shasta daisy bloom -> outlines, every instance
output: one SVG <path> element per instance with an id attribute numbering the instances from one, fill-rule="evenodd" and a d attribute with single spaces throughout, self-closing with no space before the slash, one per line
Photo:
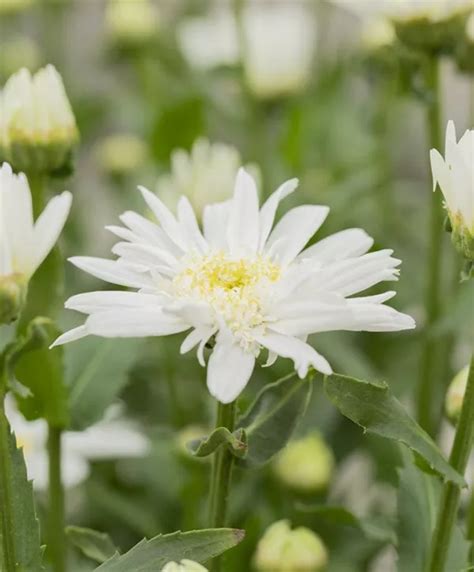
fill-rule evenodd
<path id="1" fill-rule="evenodd" d="M 11 293 L 17 286 L 20 291 L 25 289 L 28 281 L 46 257 L 56 242 L 68 216 L 72 200 L 72 195 L 66 191 L 51 200 L 35 222 L 33 218 L 32 199 L 30 190 L 26 176 L 22 173 L 18 175 L 14 174 L 9 164 L 5 163 L 0 167 L 0 324 L 14 319 L 17 309 L 12 307 L 9 312 L 7 301 L 3 295 L 7 288 Z"/>
<path id="2" fill-rule="evenodd" d="M 444 196 L 445 202 L 452 228 L 453 242 L 461 253 L 470 260 L 474 260 L 474 130 L 467 130 L 460 140 L 456 141 L 456 133 L 454 124 L 451 120 L 447 125 L 445 147 L 445 158 L 434 148 L 430 153 L 434 190 L 439 186 Z"/>
<path id="3" fill-rule="evenodd" d="M 383 304 L 395 294 L 388 292 L 374 296 L 356 297 L 352 296 L 384 280 L 397 280 L 399 262 L 389 249 L 367 254 L 374 241 L 361 229 L 351 229 L 335 234 L 305 249 L 307 243 L 323 223 L 329 211 L 327 206 L 303 205 L 288 211 L 274 227 L 274 220 L 279 202 L 295 190 L 297 179 L 284 182 L 259 209 L 256 183 L 242 167 L 237 174 L 233 197 L 227 201 L 205 206 L 202 231 L 188 199 L 181 196 L 175 217 L 158 197 L 144 188 L 140 188 L 144 198 L 159 224 L 154 223 L 133 212 L 126 212 L 121 217 L 123 226 L 107 227 L 121 239 L 112 249 L 119 259 L 113 260 L 76 256 L 70 260 L 78 267 L 101 279 L 137 290 L 133 292 L 114 291 L 85 293 L 74 296 L 66 302 L 66 307 L 88 315 L 85 323 L 60 337 L 55 344 L 67 343 L 90 334 L 107 337 L 158 336 L 189 331 L 181 347 L 182 354 L 196 347 L 199 361 L 204 366 L 204 348 L 211 340 L 215 342 L 207 367 L 207 383 L 210 393 L 222 403 L 233 402 L 245 387 L 253 371 L 256 359 L 263 349 L 268 350 L 268 366 L 279 356 L 292 359 L 299 376 L 305 377 L 310 366 L 326 374 L 332 373 L 330 365 L 306 340 L 309 334 L 333 330 L 393 331 L 414 328 L 413 319 Z"/>

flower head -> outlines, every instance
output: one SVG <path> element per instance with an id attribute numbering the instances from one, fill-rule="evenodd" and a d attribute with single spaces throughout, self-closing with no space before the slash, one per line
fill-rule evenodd
<path id="1" fill-rule="evenodd" d="M 444 197 L 453 232 L 453 241 L 458 250 L 468 259 L 474 260 L 474 130 L 467 130 L 460 140 L 456 142 L 456 135 L 454 123 L 449 121 L 446 132 L 445 157 L 440 154 L 438 150 L 432 149 L 430 154 L 434 188 L 439 185 Z"/>
<path id="2" fill-rule="evenodd" d="M 291 529 L 288 521 L 282 520 L 271 524 L 258 544 L 254 560 L 256 568 L 259 572 L 319 572 L 326 566 L 328 558 L 326 548 L 318 535 L 308 528 L 302 527 Z"/>
<path id="3" fill-rule="evenodd" d="M 373 242 L 363 230 L 351 229 L 335 234 L 305 249 L 306 244 L 323 223 L 329 211 L 328 207 L 312 205 L 299 206 L 286 213 L 272 229 L 279 202 L 296 189 L 297 180 L 293 179 L 280 186 L 259 209 L 256 182 L 243 168 L 237 174 L 233 198 L 204 207 L 202 232 L 188 198 L 180 197 L 176 218 L 158 197 L 144 188 L 140 188 L 145 200 L 158 221 L 158 225 L 133 212 L 126 212 L 121 217 L 124 226 L 107 227 L 123 240 L 113 247 L 117 260 L 83 257 L 71 258 L 75 265 L 101 279 L 138 290 L 134 292 L 100 291 L 73 296 L 66 303 L 66 307 L 87 314 L 85 324 L 61 336 L 55 344 L 68 342 L 91 334 L 108 337 L 157 336 L 189 331 L 181 347 L 183 353 L 197 347 L 198 360 L 204 365 L 204 348 L 211 339 L 215 340 L 207 371 L 207 384 L 212 395 L 223 403 L 231 402 L 241 393 L 251 376 L 257 357 L 264 348 L 269 352 L 268 365 L 280 356 L 292 359 L 299 377 L 305 377 L 310 366 L 326 374 L 332 373 L 330 365 L 306 340 L 309 334 L 333 330 L 396 331 L 415 327 L 413 319 L 383 304 L 395 292 L 363 297 L 351 296 L 382 281 L 397 279 L 399 262 L 389 249 L 367 254 Z"/>
<path id="4" fill-rule="evenodd" d="M 32 75 L 25 67 L 9 78 L 0 94 L 0 156 L 11 163 L 16 170 L 49 172 L 62 168 L 66 164 L 72 149 L 78 139 L 78 132 L 75 120 L 61 77 L 51 64 Z"/>
<path id="5" fill-rule="evenodd" d="M 286 447 L 278 456 L 275 461 L 275 473 L 284 484 L 298 491 L 305 492 L 317 491 L 326 488 L 331 478 L 334 465 L 334 458 L 332 452 L 319 433 L 313 432 L 305 437 L 291 442 Z"/>
<path id="6" fill-rule="evenodd" d="M 161 572 L 207 572 L 206 568 L 196 562 L 190 560 L 184 559 L 180 563 L 172 562 L 167 563 Z"/>
<path id="7" fill-rule="evenodd" d="M 122 134 L 110 135 L 102 140 L 97 148 L 97 157 L 100 164 L 104 171 L 112 176 L 117 176 L 126 175 L 143 165 L 147 157 L 147 148 L 145 142 L 140 138 L 133 134 Z"/>
<path id="8" fill-rule="evenodd" d="M 90 461 L 137 457 L 145 456 L 149 449 L 149 442 L 131 423 L 117 416 L 117 411 L 110 407 L 103 420 L 82 432 L 65 431 L 62 436 L 62 476 L 64 486 L 70 488 L 78 485 L 88 477 Z M 34 488 L 38 490 L 46 490 L 48 485 L 48 464 L 47 441 L 48 435 L 47 422 L 42 419 L 27 421 L 18 410 L 13 396 L 8 395 L 6 401 L 6 414 L 16 438 L 17 447 L 22 448 L 25 459 L 28 477 L 33 483 Z"/>
<path id="9" fill-rule="evenodd" d="M 106 11 L 106 26 L 108 34 L 111 40 L 116 43 L 126 45 L 133 45 L 147 43 L 157 32 L 159 25 L 159 19 L 153 3 L 149 0 L 109 0 Z"/>
<path id="10" fill-rule="evenodd" d="M 20 298 L 24 295 L 20 292 L 55 244 L 68 216 L 73 196 L 68 192 L 64 192 L 51 200 L 37 220 L 33 219 L 32 199 L 30 190 L 26 176 L 22 173 L 18 175 L 14 174 L 9 164 L 5 163 L 0 168 L 0 285 L 2 304 L 1 314 L 3 322 L 9 321 L 3 314 L 5 310 L 5 301 L 3 297 L 8 289 Z M 12 321 L 16 316 L 18 309 L 9 317 Z"/>

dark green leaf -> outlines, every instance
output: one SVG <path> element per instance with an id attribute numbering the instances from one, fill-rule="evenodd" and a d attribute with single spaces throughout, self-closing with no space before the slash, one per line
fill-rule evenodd
<path id="1" fill-rule="evenodd" d="M 210 455 L 223 445 L 227 447 L 230 452 L 235 456 L 239 458 L 245 458 L 247 451 L 247 441 L 245 431 L 239 428 L 236 432 L 232 433 L 225 427 L 216 428 L 208 437 L 189 442 L 188 447 L 195 457 L 205 457 Z"/>
<path id="2" fill-rule="evenodd" d="M 72 544 L 76 546 L 85 556 L 99 563 L 102 563 L 114 556 L 118 551 L 114 544 L 108 535 L 91 529 L 73 526 L 69 526 L 66 530 L 67 535 Z"/>
<path id="3" fill-rule="evenodd" d="M 251 467 L 257 467 L 268 461 L 285 446 L 292 434 L 300 417 L 304 411 L 312 384 L 306 379 L 301 381 L 294 373 L 274 383 L 269 384 L 263 388 L 254 402 L 240 419 L 237 424 L 238 428 L 244 429 L 247 435 L 248 451 L 246 458 L 239 461 L 240 466 Z"/>
<path id="4" fill-rule="evenodd" d="M 177 532 L 165 535 L 160 535 L 150 540 L 144 539 L 127 553 L 119 557 L 115 556 L 96 569 L 105 572 L 155 572 L 162 569 L 168 562 L 189 559 L 202 564 L 219 555 L 236 545 L 244 538 L 244 531 L 236 529 L 209 529 L 186 532 Z"/>
<path id="5" fill-rule="evenodd" d="M 10 547 L 13 559 L 17 565 L 14 569 L 25 572 L 37 572 L 43 570 L 41 562 L 42 558 L 42 552 L 40 546 L 39 525 L 35 511 L 32 486 L 27 477 L 25 464 L 22 453 L 16 446 L 15 438 L 10 429 L 4 414 L 0 412 L 2 419 L 0 419 L 0 451 L 5 445 L 6 449 L 7 464 L 2 462 L 0 480 L 1 515 L 6 521 L 7 528 L 11 533 L 11 542 Z M 0 527 L 0 565 L 4 561 L 2 531 Z"/>
<path id="6" fill-rule="evenodd" d="M 325 378 L 324 384 L 327 395 L 341 413 L 362 427 L 368 432 L 403 443 L 423 458 L 430 468 L 448 480 L 460 486 L 465 486 L 464 478 L 451 467 L 430 437 L 408 414 L 402 405 L 391 393 L 388 386 L 384 383 L 364 381 L 341 375 L 335 374 Z"/>
<path id="7" fill-rule="evenodd" d="M 68 421 L 67 392 L 63 378 L 63 349 L 59 347 L 50 350 L 49 347 L 61 332 L 49 318 L 38 317 L 31 321 L 25 331 L 9 348 L 6 355 L 6 365 L 11 387 L 15 390 L 15 379 L 29 390 L 25 396 L 16 392 L 18 405 L 25 417 L 30 420 L 41 418 L 45 419 L 54 426 L 63 427 L 67 425 Z"/>
<path id="8" fill-rule="evenodd" d="M 70 383 L 69 405 L 71 413 L 71 427 L 76 430 L 81 430 L 98 421 L 102 417 L 105 410 L 114 400 L 128 382 L 128 372 L 136 357 L 138 349 L 141 345 L 141 340 L 106 340 L 89 338 L 80 341 L 68 348 L 66 355 L 68 376 Z"/>

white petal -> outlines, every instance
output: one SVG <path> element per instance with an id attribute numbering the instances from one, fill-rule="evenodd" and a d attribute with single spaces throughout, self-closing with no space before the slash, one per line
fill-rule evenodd
<path id="1" fill-rule="evenodd" d="M 206 253 L 208 251 L 209 247 L 201 232 L 193 209 L 190 202 L 186 197 L 182 196 L 178 203 L 178 219 L 181 226 L 181 230 L 190 245 L 202 253 Z"/>
<path id="2" fill-rule="evenodd" d="M 217 203 L 205 206 L 203 210 L 203 228 L 204 236 L 209 245 L 215 250 L 226 250 L 228 246 L 227 241 L 227 231 L 230 214 L 231 201 L 224 201 L 226 202 Z"/>
<path id="3" fill-rule="evenodd" d="M 257 251 L 259 238 L 259 207 L 258 194 L 255 182 L 251 176 L 244 168 L 240 168 L 237 174 L 233 199 L 231 200 L 230 214 L 227 232 L 227 238 L 229 249 L 231 254 L 241 254 L 254 253 Z"/>
<path id="4" fill-rule="evenodd" d="M 363 229 L 353 228 L 336 233 L 319 241 L 302 252 L 297 259 L 316 261 L 323 263 L 327 263 L 358 256 L 366 253 L 372 246 L 374 241 Z"/>
<path id="5" fill-rule="evenodd" d="M 57 346 L 65 344 L 70 342 L 75 341 L 87 336 L 89 333 L 86 327 L 83 325 L 72 329 L 66 332 L 57 338 L 50 347 L 50 349 Z"/>
<path id="6" fill-rule="evenodd" d="M 212 396 L 222 403 L 229 403 L 235 400 L 243 390 L 247 384 L 253 372 L 255 361 L 255 357 L 250 353 L 246 352 L 238 345 L 234 343 L 222 342 L 218 339 L 213 351 L 209 359 L 207 375 L 207 386 Z"/>
<path id="7" fill-rule="evenodd" d="M 174 316 L 178 319 L 195 327 L 211 327 L 213 320 L 212 316 L 213 314 L 211 307 L 208 303 L 199 301 L 183 300 L 177 300 L 166 305 L 163 309 L 164 312 Z"/>
<path id="8" fill-rule="evenodd" d="M 118 308 L 133 308 L 147 306 L 161 306 L 164 300 L 163 297 L 147 294 L 132 292 L 110 291 L 98 291 L 79 294 L 71 297 L 65 302 L 65 308 L 75 310 L 82 313 L 90 314 L 96 312 L 107 310 L 112 310 Z"/>
<path id="9" fill-rule="evenodd" d="M 153 285 L 150 277 L 128 269 L 117 261 L 93 257 L 83 257 L 79 256 L 69 258 L 70 262 L 82 270 L 98 278 L 114 284 L 128 287 L 145 288 Z"/>
<path id="10" fill-rule="evenodd" d="M 320 227 L 329 213 L 329 208 L 324 206 L 304 205 L 292 209 L 281 218 L 270 235 L 266 245 L 266 249 L 281 265 L 286 265 L 293 261 L 310 239 Z"/>
<path id="11" fill-rule="evenodd" d="M 259 251 L 262 251 L 264 247 L 273 225 L 277 209 L 280 202 L 282 200 L 294 191 L 297 187 L 299 182 L 298 179 L 294 178 L 283 183 L 267 200 L 262 207 L 259 214 L 259 224 L 260 228 L 259 245 Z"/>
<path id="12" fill-rule="evenodd" d="M 304 378 L 307 374 L 310 364 L 317 370 L 327 375 L 332 374 L 332 369 L 327 360 L 308 344 L 294 337 L 279 334 L 268 331 L 266 334 L 255 338 L 261 345 L 280 356 L 292 359 L 296 370 L 300 378 Z"/>
<path id="13" fill-rule="evenodd" d="M 176 269 L 178 264 L 176 259 L 171 253 L 164 249 L 157 246 L 146 244 L 129 243 L 125 242 L 119 242 L 113 246 L 112 253 L 124 259 L 124 261 L 142 265 L 146 268 L 153 268 L 164 265 L 170 269 Z"/>

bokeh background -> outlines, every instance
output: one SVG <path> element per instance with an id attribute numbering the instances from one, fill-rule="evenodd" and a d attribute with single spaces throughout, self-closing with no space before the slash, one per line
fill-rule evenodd
<path id="1" fill-rule="evenodd" d="M 305 202 L 330 205 L 332 212 L 317 237 L 350 227 L 362 227 L 376 239 L 376 248 L 393 248 L 403 264 L 394 305 L 423 323 L 422 305 L 429 203 L 431 188 L 426 127 L 426 95 L 411 77 L 410 82 L 388 46 L 390 34 L 342 7 L 322 0 L 248 0 L 258 11 L 245 25 L 244 2 L 181 0 L 35 0 L 0 0 L 0 84 L 23 65 L 33 70 L 52 62 L 61 73 L 75 113 L 81 137 L 70 179 L 58 179 L 50 192 L 67 188 L 74 193 L 73 211 L 61 244 L 64 255 L 108 256 L 114 237 L 103 228 L 126 210 L 146 211 L 136 188 L 139 183 L 161 194 L 172 204 L 179 192 L 190 191 L 198 204 L 230 194 L 228 170 L 238 163 L 249 164 L 258 177 L 262 199 L 286 178 L 298 176 L 301 186 L 284 208 Z M 119 398 L 125 415 L 135 421 L 152 441 L 152 451 L 146 458 L 93 463 L 91 477 L 68 493 L 67 522 L 106 531 L 124 551 L 145 536 L 205 526 L 209 462 L 192 458 L 184 447 L 187 440 L 206 433 L 213 422 L 212 403 L 205 387 L 205 373 L 193 355 L 179 356 L 179 338 L 136 340 L 85 340 L 66 348 L 71 381 L 89 368 L 97 384 L 111 385 L 109 403 Z M 256 543 L 267 526 L 281 517 L 312 528 L 322 537 L 330 556 L 329 572 L 394 571 L 390 536 L 382 532 L 395 520 L 398 451 L 395 446 L 366 435 L 335 411 L 316 384 L 309 406 L 297 429 L 296 439 L 317 430 L 332 452 L 320 458 L 328 473 L 317 490 L 303 494 L 284 482 L 272 462 L 262 471 L 247 473 L 245 481 L 236 469 L 230 519 L 233 525 L 247 529 L 246 540 L 228 554 L 228 572 L 250 570 Z M 419 332 L 395 334 L 330 333 L 318 336 L 317 346 L 337 371 L 368 379 L 388 381 L 394 393 L 412 410 L 420 350 Z M 431 334 L 449 341 L 453 350 L 445 385 L 468 360 L 474 320 L 473 289 L 468 283 L 458 285 L 454 277 L 459 264 L 453 251 L 446 247 L 444 315 Z M 451 57 L 442 62 L 443 119 L 454 119 L 460 136 L 474 121 L 474 93 L 471 79 Z M 318 503 L 329 499 L 377 522 L 378 535 L 332 521 L 324 515 L 301 511 L 301 502 Z M 290 371 L 290 362 L 280 359 L 271 369 L 258 368 L 241 401 L 245 406 L 264 384 Z M 105 285 L 66 264 L 66 296 Z M 202 165 L 183 185 L 184 161 L 172 153 L 177 149 L 193 149 Z M 212 144 L 221 143 L 233 148 L 220 147 L 214 159 L 215 180 L 202 175 Z M 60 322 L 64 328 L 79 324 L 79 316 L 64 312 Z M 90 423 L 103 416 L 85 397 L 83 409 L 90 407 Z M 93 567 L 77 553 L 74 557 L 77 571 Z M 450 431 L 447 421 L 440 438 L 444 447 L 450 446 Z M 283 77 L 290 70 L 302 77 Z M 472 325 L 460 333 L 461 322 Z"/>

